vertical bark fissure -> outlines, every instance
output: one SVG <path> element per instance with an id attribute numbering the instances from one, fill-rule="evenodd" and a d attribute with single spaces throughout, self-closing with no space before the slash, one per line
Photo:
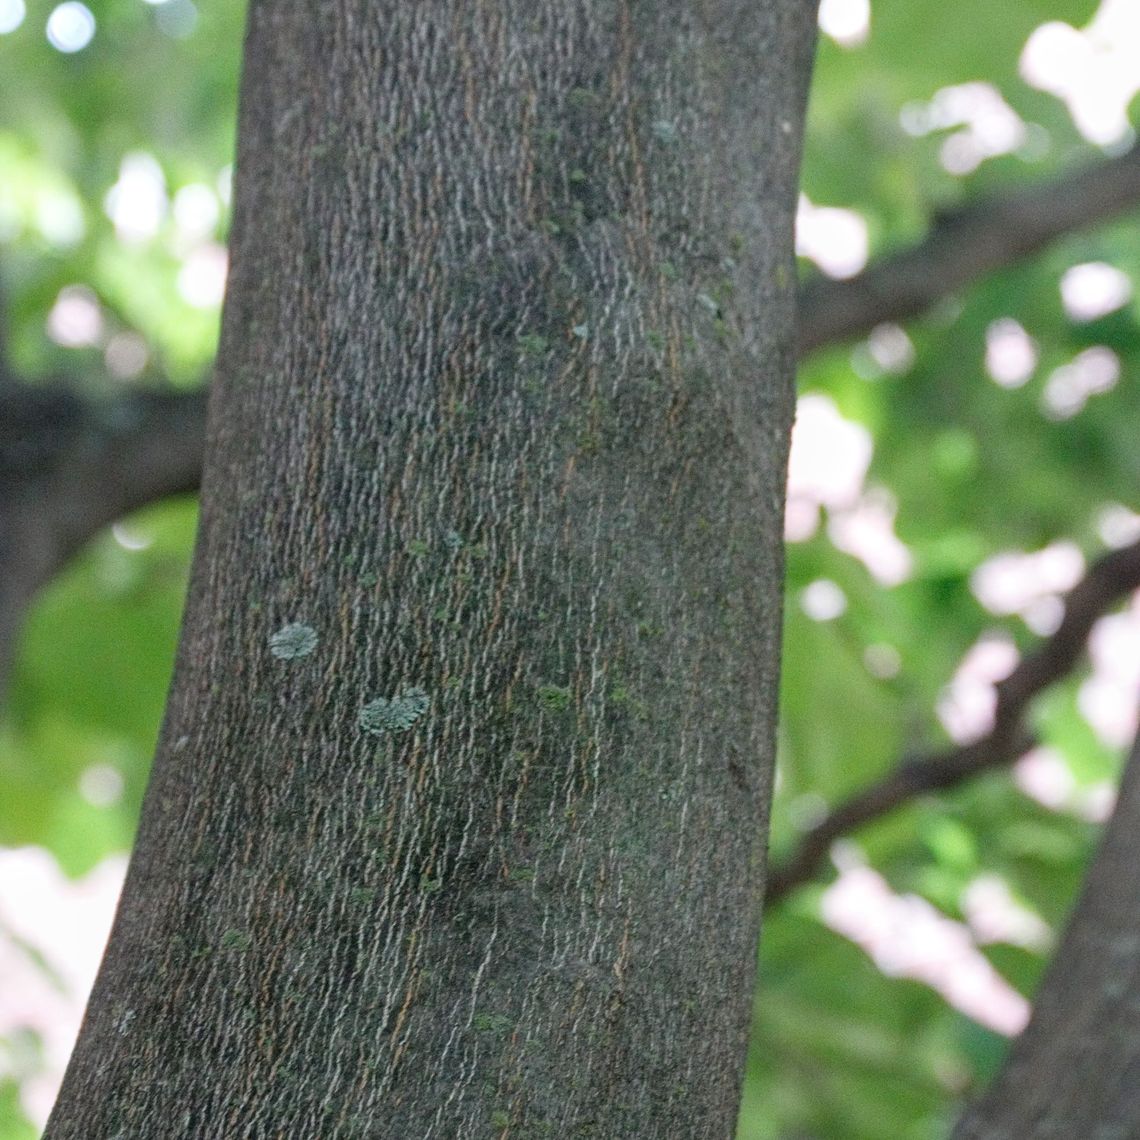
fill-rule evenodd
<path id="1" fill-rule="evenodd" d="M 198 549 L 171 696 L 123 905 L 49 1136 L 711 1136 L 732 1134 L 747 1029 L 772 756 L 780 614 L 780 535 L 794 344 L 791 219 L 815 9 L 809 3 L 580 1 L 397 4 L 339 0 L 314 7 L 253 0 L 247 41 L 230 285 L 213 400 Z"/>

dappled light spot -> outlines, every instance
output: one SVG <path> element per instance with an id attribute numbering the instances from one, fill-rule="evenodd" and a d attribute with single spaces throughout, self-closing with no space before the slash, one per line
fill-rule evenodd
<path id="1" fill-rule="evenodd" d="M 1020 758 L 1013 767 L 1013 781 L 1020 791 L 1051 811 L 1068 813 L 1090 822 L 1105 822 L 1111 814 L 1116 802 L 1116 787 L 1108 781 L 1100 781 L 1083 787 L 1078 784 L 1068 764 L 1060 753 L 1049 747 L 1041 746 L 1030 751 Z"/>
<path id="2" fill-rule="evenodd" d="M 828 534 L 835 547 L 859 559 L 880 583 L 894 586 L 909 577 L 914 563 L 909 550 L 893 533 L 897 506 L 894 497 L 884 488 L 874 488 L 864 493 L 863 484 L 873 451 L 871 435 L 862 425 L 844 418 L 829 397 L 809 393 L 798 400 L 790 457 L 784 534 L 788 541 L 807 541 L 818 531 L 821 506 L 830 510 Z"/>
<path id="3" fill-rule="evenodd" d="M 859 559 L 878 582 L 886 586 L 898 585 L 909 577 L 913 568 L 913 558 L 910 551 L 894 532 L 894 522 L 897 512 L 897 504 L 893 496 L 883 488 L 872 488 L 851 508 L 834 513 L 829 520 L 828 536 L 837 548 Z"/>
<path id="4" fill-rule="evenodd" d="M 1019 1033 L 1028 1022 L 1030 1007 L 1026 999 L 1009 985 L 982 954 L 968 926 L 950 919 L 926 900 L 916 895 L 897 895 L 883 877 L 860 860 L 851 844 L 837 844 L 834 854 L 840 876 L 823 892 L 819 905 L 824 923 L 862 948 L 884 976 L 914 979 L 932 988 L 951 1005 L 980 1024 L 1008 1037 Z"/>
<path id="5" fill-rule="evenodd" d="M 227 165 L 217 174 L 216 185 L 218 196 L 224 207 L 229 207 L 232 201 L 233 171 L 232 165 Z"/>
<path id="6" fill-rule="evenodd" d="M 1025 794 L 1050 810 L 1060 811 L 1069 805 L 1077 785 L 1071 770 L 1062 757 L 1055 749 L 1042 746 L 1031 750 L 1016 762 L 1013 769 L 1013 779 L 1016 786 Z"/>
<path id="7" fill-rule="evenodd" d="M 1140 515 L 1118 503 L 1111 503 L 1102 508 L 1098 515 L 1096 523 L 1098 533 L 1107 546 L 1116 550 L 1140 540 Z"/>
<path id="8" fill-rule="evenodd" d="M 866 343 L 866 351 L 874 365 L 885 374 L 900 375 L 910 370 L 916 359 L 915 349 L 909 336 L 901 326 L 893 323 L 884 323 L 875 327 L 868 336 Z"/>
<path id="9" fill-rule="evenodd" d="M 838 279 L 849 278 L 860 272 L 866 265 L 869 252 L 869 241 L 867 224 L 864 218 L 854 210 L 831 207 L 816 207 L 801 193 L 796 216 L 795 229 L 796 254 L 815 262 L 820 271 L 827 276 Z"/>
<path id="10" fill-rule="evenodd" d="M 1069 363 L 1058 368 L 1050 375 L 1042 395 L 1043 410 L 1049 418 L 1061 420 L 1071 418 L 1083 408 L 1089 397 L 1107 392 L 1114 388 L 1120 376 L 1120 362 L 1115 352 L 1104 346 L 1095 346 L 1081 352 Z"/>
<path id="11" fill-rule="evenodd" d="M 109 857 L 81 880 L 67 879 L 48 850 L 36 847 L 0 849 L 0 925 L 14 936 L 0 939 L 0 1039 L 31 1033 L 43 1046 L 31 1052 L 26 1067 L 18 1074 L 21 1106 L 31 1121 L 43 1126 L 56 1095 L 103 949 L 126 868 L 126 856 Z M 42 954 L 46 970 L 36 959 Z"/>
<path id="12" fill-rule="evenodd" d="M 191 35 L 197 24 L 199 14 L 196 5 L 190 0 L 162 0 L 161 4 L 157 5 L 156 20 L 159 30 L 172 39 L 184 39 Z"/>
<path id="13" fill-rule="evenodd" d="M 863 654 L 864 663 L 869 673 L 878 679 L 885 680 L 893 679 L 900 674 L 902 666 L 901 654 L 894 646 L 880 642 L 867 646 Z"/>
<path id="14" fill-rule="evenodd" d="M 856 47 L 866 42 L 870 34 L 871 18 L 871 7 L 870 0 L 821 0 L 818 15 L 819 27 L 827 36 L 843 47 Z"/>
<path id="15" fill-rule="evenodd" d="M 801 591 L 799 599 L 801 608 L 806 615 L 813 620 L 822 622 L 832 620 L 842 615 L 847 610 L 847 598 L 840 586 L 832 580 L 820 578 L 812 582 Z"/>
<path id="16" fill-rule="evenodd" d="M 984 160 L 1016 151 L 1027 143 L 1029 136 L 1026 125 L 993 84 L 977 81 L 939 89 L 928 103 L 909 103 L 900 110 L 900 125 L 911 136 L 920 137 L 936 132 L 949 131 L 940 148 L 940 163 L 950 174 L 959 175 L 971 174 Z"/>
<path id="17" fill-rule="evenodd" d="M 96 807 L 107 807 L 112 806 L 120 801 L 124 792 L 125 782 L 122 774 L 119 769 L 109 764 L 95 764 L 86 768 L 81 774 L 79 780 L 79 792 L 87 802 Z"/>
<path id="18" fill-rule="evenodd" d="M 991 379 L 1001 387 L 1013 389 L 1023 386 L 1031 377 L 1037 365 L 1038 357 L 1037 344 L 1020 323 L 1011 318 L 1001 318 L 987 325 L 986 335 L 985 368 Z"/>
<path id="19" fill-rule="evenodd" d="M 1092 664 L 1092 675 L 1081 684 L 1078 694 L 1078 707 L 1101 741 L 1112 748 L 1128 748 L 1137 732 L 1140 695 L 1140 654 L 1136 651 L 1140 642 L 1140 594 L 1135 594 L 1128 610 L 1101 618 L 1094 626 L 1089 638 L 1089 657 Z"/>
<path id="20" fill-rule="evenodd" d="M 62 289 L 48 315 L 46 325 L 48 335 L 56 343 L 63 347 L 70 348 L 90 347 L 100 343 L 103 335 L 103 320 L 100 305 L 93 291 L 85 286 L 73 285 Z"/>
<path id="21" fill-rule="evenodd" d="M 223 298 L 228 267 L 228 257 L 225 247 L 216 243 L 206 243 L 191 251 L 186 258 L 178 275 L 177 284 L 179 293 L 187 303 L 197 308 L 207 309 L 219 306 Z"/>
<path id="22" fill-rule="evenodd" d="M 1095 16 L 1082 31 L 1058 20 L 1041 25 L 1030 35 L 1020 56 L 1020 72 L 1026 82 L 1063 100 L 1078 131 L 1089 141 L 1104 146 L 1125 142 L 1133 135 L 1126 109 L 1140 87 L 1140 6 L 1133 0 L 1103 0 Z"/>
<path id="23" fill-rule="evenodd" d="M 813 393 L 802 396 L 798 401 L 792 437 L 787 490 L 786 536 L 789 541 L 804 541 L 813 536 L 818 526 L 820 506 L 836 509 L 853 506 L 858 502 L 873 450 L 870 432 L 860 424 L 844 418 L 830 397 Z"/>
<path id="24" fill-rule="evenodd" d="M 119 178 L 104 198 L 104 210 L 115 226 L 119 239 L 128 243 L 140 243 L 156 235 L 167 213 L 167 199 L 165 178 L 161 168 L 154 156 L 144 152 L 135 152 L 125 156 L 120 165 Z"/>
<path id="25" fill-rule="evenodd" d="M 129 523 L 120 521 L 113 524 L 110 529 L 113 540 L 121 548 L 130 552 L 137 552 L 145 550 L 153 545 L 154 539 L 152 535 L 141 530 L 136 529 Z"/>
<path id="26" fill-rule="evenodd" d="M 143 530 L 137 530 L 127 522 L 113 522 L 111 526 L 111 536 L 120 547 L 132 553 L 138 553 L 154 545 L 154 537 Z"/>
<path id="27" fill-rule="evenodd" d="M 74 195 L 65 191 L 48 189 L 40 196 L 35 208 L 35 219 L 36 227 L 45 240 L 52 246 L 64 248 L 76 245 L 83 237 L 86 229 L 82 205 Z"/>
<path id="28" fill-rule="evenodd" d="M 956 744 L 968 744 L 985 736 L 993 727 L 997 698 L 995 685 L 1011 673 L 1019 661 L 1019 654 L 1011 638 L 1003 633 L 986 633 L 966 653 L 953 676 L 937 701 L 937 715 L 948 735 Z"/>
<path id="29" fill-rule="evenodd" d="M 194 243 L 213 235 L 220 218 L 220 204 L 216 192 L 209 186 L 203 183 L 191 183 L 181 187 L 173 197 L 172 212 L 181 239 Z"/>
<path id="30" fill-rule="evenodd" d="M 24 0 L 0 0 L 0 34 L 7 34 L 16 30 L 22 23 L 26 14 L 26 8 Z"/>
<path id="31" fill-rule="evenodd" d="M 1085 571 L 1085 561 L 1080 549 L 1070 542 L 1058 542 L 1032 553 L 1008 552 L 994 556 L 980 564 L 971 576 L 970 583 L 973 594 L 988 611 L 996 615 L 1019 614 L 1034 631 L 1043 634 L 1053 632 L 1064 611 L 1060 596 L 1078 583 Z"/>
<path id="32" fill-rule="evenodd" d="M 52 11 L 47 21 L 46 32 L 49 43 L 60 52 L 70 54 L 80 51 L 90 43 L 96 31 L 96 22 L 93 14 L 85 5 L 75 0 L 67 0 Z"/>
<path id="33" fill-rule="evenodd" d="M 110 338 L 104 351 L 104 361 L 108 370 L 116 379 L 125 380 L 137 378 L 144 371 L 149 359 L 149 350 L 145 339 L 136 333 L 130 332 L 119 332 Z"/>
<path id="34" fill-rule="evenodd" d="M 1048 950 L 1052 943 L 1052 933 L 1048 925 L 1040 916 L 1014 897 L 1007 882 L 997 874 L 990 873 L 978 876 L 966 888 L 962 895 L 961 906 L 968 925 L 978 945 L 1000 943 L 1016 946 L 1038 953 Z"/>
<path id="35" fill-rule="evenodd" d="M 1120 308 L 1128 302 L 1132 295 L 1132 281 L 1124 272 L 1104 262 L 1090 262 L 1071 267 L 1061 276 L 1060 289 L 1064 310 L 1071 319 L 1077 321 L 1091 321 L 1106 315 Z"/>

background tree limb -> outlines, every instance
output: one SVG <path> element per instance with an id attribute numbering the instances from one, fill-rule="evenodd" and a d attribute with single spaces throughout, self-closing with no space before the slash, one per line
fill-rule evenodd
<path id="1" fill-rule="evenodd" d="M 801 358 L 818 348 L 858 337 L 883 322 L 904 320 L 922 313 L 956 290 L 1039 251 L 1066 234 L 1110 219 L 1140 202 L 1140 143 L 1121 156 L 1102 161 L 1055 180 L 1005 194 L 987 197 L 937 218 L 926 236 L 912 247 L 879 258 L 857 276 L 841 281 L 816 276 L 801 287 L 799 301 L 799 354 Z"/>
<path id="2" fill-rule="evenodd" d="M 173 494 L 197 490 L 205 432 L 207 390 L 188 393 L 139 387 L 103 401 L 84 397 L 67 385 L 43 385 L 0 388 L 0 698 L 4 693 L 25 609 L 33 597 L 96 532 L 128 513 Z"/>
<path id="3" fill-rule="evenodd" d="M 987 735 L 970 744 L 904 760 L 884 777 L 839 806 L 805 833 L 794 853 L 769 871 L 766 901 L 769 906 L 812 878 L 836 839 L 923 794 L 953 787 L 984 771 L 1013 762 L 1036 743 L 1023 721 L 1030 700 L 1045 688 L 1070 673 L 1080 658 L 1093 625 L 1112 605 L 1140 586 L 1140 542 L 1104 555 L 1066 598 L 1064 617 L 1058 629 L 996 686 L 997 698 L 993 726 Z"/>

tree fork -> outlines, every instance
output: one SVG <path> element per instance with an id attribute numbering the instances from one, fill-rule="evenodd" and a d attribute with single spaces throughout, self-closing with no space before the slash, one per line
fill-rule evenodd
<path id="1" fill-rule="evenodd" d="M 230 279 L 212 403 L 199 535 L 176 669 L 137 843 L 104 965 L 47 1137 L 702 1137 L 732 1135 L 749 1019 L 772 761 L 780 618 L 782 502 L 795 344 L 791 225 L 815 11 L 805 0 L 385 2 L 252 0 L 246 44 Z"/>

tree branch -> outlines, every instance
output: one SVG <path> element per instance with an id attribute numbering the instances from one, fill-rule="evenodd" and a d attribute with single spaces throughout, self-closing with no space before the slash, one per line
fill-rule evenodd
<path id="1" fill-rule="evenodd" d="M 882 779 L 849 799 L 804 834 L 796 850 L 786 861 L 770 870 L 766 902 L 771 905 L 812 878 L 836 839 L 923 794 L 954 787 L 984 771 L 1013 762 L 1035 743 L 1022 721 L 1030 700 L 1045 688 L 1068 674 L 1079 660 L 1094 622 L 1111 606 L 1140 585 L 1140 542 L 1103 556 L 1066 598 L 1064 617 L 1058 629 L 998 685 L 993 727 L 985 737 L 971 744 L 905 760 Z"/>
<path id="2" fill-rule="evenodd" d="M 206 393 L 137 388 L 107 400 L 85 399 L 69 386 L 57 385 L 12 385 L 0 389 L 0 699 L 4 693 L 24 611 L 36 590 L 52 578 L 80 548 L 102 528 L 131 511 L 168 496 L 198 489 L 205 434 Z"/>
<path id="3" fill-rule="evenodd" d="M 819 347 L 856 338 L 882 322 L 902 320 L 920 314 L 957 289 L 1031 255 L 1066 234 L 1112 218 L 1140 202 L 1140 147 L 1139 143 L 1123 155 L 1096 164 L 1053 181 L 1002 195 L 985 198 L 937 219 L 928 234 L 913 247 L 880 258 L 854 278 L 840 281 L 817 277 L 801 286 L 799 302 L 799 354 L 801 358 Z"/>

